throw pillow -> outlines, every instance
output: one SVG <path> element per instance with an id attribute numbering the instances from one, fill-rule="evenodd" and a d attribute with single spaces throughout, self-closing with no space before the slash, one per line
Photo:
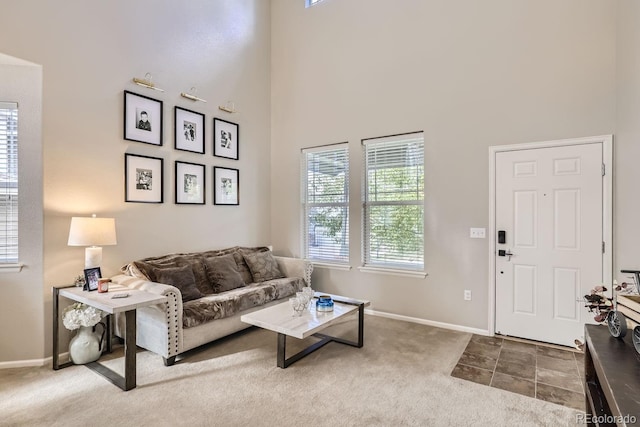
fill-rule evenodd
<path id="1" fill-rule="evenodd" d="M 256 252 L 247 254 L 243 254 L 244 259 L 250 269 L 254 282 L 258 283 L 284 277 L 278 266 L 277 262 L 270 251 L 264 252 Z"/>
<path id="2" fill-rule="evenodd" d="M 162 283 L 174 286 L 179 289 L 182 295 L 182 301 L 185 302 L 197 299 L 204 296 L 197 287 L 195 281 L 195 277 L 190 266 L 186 265 L 185 266 L 156 269 L 154 270 L 154 274 L 158 283 Z"/>
<path id="3" fill-rule="evenodd" d="M 232 254 L 226 254 L 228 255 L 217 256 L 203 259 L 206 268 L 208 279 L 215 293 L 223 292 L 245 286 L 245 283 L 242 277 L 238 271 L 236 262 Z"/>
<path id="4" fill-rule="evenodd" d="M 251 272 L 243 257 L 243 251 L 244 250 L 240 249 L 234 252 L 233 251 L 233 256 L 236 262 L 238 269 L 238 271 L 243 279 L 244 283 L 252 283 L 253 279 Z"/>
<path id="5" fill-rule="evenodd" d="M 203 294 L 210 294 L 214 292 L 209 283 L 202 257 L 197 254 L 171 254 L 161 257 L 153 258 L 149 258 L 132 262 L 127 266 L 125 271 L 136 277 L 145 278 L 155 282 L 159 282 L 154 272 L 167 268 L 190 266 L 195 279 L 195 283 L 199 291 Z"/>

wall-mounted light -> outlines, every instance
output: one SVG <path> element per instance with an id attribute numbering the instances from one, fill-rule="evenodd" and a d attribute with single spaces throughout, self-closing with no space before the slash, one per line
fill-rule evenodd
<path id="1" fill-rule="evenodd" d="M 221 110 L 231 114 L 235 113 L 239 113 L 238 112 L 235 108 L 235 104 L 233 102 L 229 101 L 223 106 L 222 105 L 218 107 Z"/>
<path id="2" fill-rule="evenodd" d="M 198 101 L 205 102 L 206 104 L 207 101 L 195 95 L 196 91 L 197 91 L 195 87 L 191 87 L 190 92 L 188 93 L 182 92 L 180 95 L 183 97 L 193 101 Z"/>
<path id="3" fill-rule="evenodd" d="M 152 76 L 150 73 L 146 73 L 144 78 L 142 79 L 134 77 L 133 82 L 138 85 L 146 88 L 151 89 L 162 92 L 164 92 L 164 90 L 155 86 L 155 85 L 152 81 Z"/>

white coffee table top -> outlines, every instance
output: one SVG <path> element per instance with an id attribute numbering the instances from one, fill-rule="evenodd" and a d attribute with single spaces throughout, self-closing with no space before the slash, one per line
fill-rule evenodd
<path id="1" fill-rule="evenodd" d="M 59 289 L 59 295 L 69 299 L 89 305 L 106 312 L 110 314 L 127 311 L 141 307 L 167 302 L 167 297 L 139 290 L 132 289 L 125 286 L 110 283 L 109 291 L 104 293 L 99 293 L 96 291 L 83 291 L 81 287 L 68 287 Z M 130 295 L 125 298 L 112 298 L 115 293 L 127 293 Z"/>
<path id="2" fill-rule="evenodd" d="M 311 303 L 311 308 L 304 311 L 301 316 L 294 316 L 292 307 L 287 298 L 285 302 L 249 313 L 241 316 L 241 321 L 249 324 L 297 338 L 302 339 L 307 337 L 335 323 L 340 317 L 358 311 L 358 305 L 350 305 L 341 303 L 334 300 L 334 308 L 333 312 L 316 312 L 315 305 L 315 298 Z M 362 303 L 366 306 L 369 305 L 369 301 L 357 301 Z"/>

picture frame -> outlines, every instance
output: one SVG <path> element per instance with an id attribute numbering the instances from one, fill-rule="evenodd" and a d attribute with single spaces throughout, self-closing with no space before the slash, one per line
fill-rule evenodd
<path id="1" fill-rule="evenodd" d="M 213 140 L 213 155 L 217 157 L 221 157 L 235 160 L 239 160 L 239 125 L 219 118 L 214 118 L 213 123 L 213 131 L 214 135 Z"/>
<path id="2" fill-rule="evenodd" d="M 205 172 L 205 165 L 178 161 L 175 161 L 175 204 L 205 204 L 206 179 Z"/>
<path id="3" fill-rule="evenodd" d="M 162 146 L 163 144 L 163 102 L 159 100 L 124 90 L 124 139 L 127 140 Z"/>
<path id="4" fill-rule="evenodd" d="M 125 202 L 154 203 L 163 203 L 163 196 L 164 192 L 163 183 L 163 159 L 154 157 L 125 153 Z"/>
<path id="5" fill-rule="evenodd" d="M 214 205 L 239 205 L 239 170 L 231 168 L 219 167 L 214 166 L 213 175 L 214 199 Z"/>
<path id="6" fill-rule="evenodd" d="M 101 270 L 99 266 L 94 268 L 84 269 L 85 284 L 83 287 L 83 291 L 94 291 L 98 289 L 98 279 L 102 277 L 101 274 Z"/>
<path id="7" fill-rule="evenodd" d="M 191 110 L 175 106 L 174 111 L 175 141 L 174 148 L 177 150 L 187 151 L 201 154 L 205 153 L 204 143 L 205 139 L 205 115 Z"/>

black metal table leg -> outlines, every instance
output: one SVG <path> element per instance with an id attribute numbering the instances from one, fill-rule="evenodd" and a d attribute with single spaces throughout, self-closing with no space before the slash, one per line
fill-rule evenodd
<path id="1" fill-rule="evenodd" d="M 321 339 L 321 340 L 307 347 L 289 358 L 286 357 L 286 335 L 278 332 L 277 343 L 277 366 L 284 369 L 299 360 L 322 347 L 330 342 L 335 342 L 359 348 L 362 348 L 364 343 L 364 303 L 358 303 L 346 302 L 335 300 L 341 303 L 358 306 L 358 336 L 357 341 L 352 341 L 319 333 L 311 335 Z"/>
<path id="2" fill-rule="evenodd" d="M 124 391 L 130 390 L 136 387 L 136 310 L 134 309 L 125 312 L 125 373 L 124 377 L 120 375 L 98 362 L 92 362 L 86 365 L 90 369 L 100 374 Z"/>
<path id="3" fill-rule="evenodd" d="M 286 335 L 278 332 L 277 337 L 277 366 L 281 368 L 287 368 L 286 361 Z"/>
<path id="4" fill-rule="evenodd" d="M 53 314 L 52 323 L 52 339 L 53 343 L 52 350 L 52 362 L 54 370 L 58 370 L 69 366 L 73 364 L 71 361 L 60 364 L 59 359 L 59 287 L 52 287 L 52 310 Z"/>
<path id="5" fill-rule="evenodd" d="M 126 323 L 125 349 L 125 386 L 124 390 L 126 391 L 136 387 L 136 309 L 125 312 Z"/>

